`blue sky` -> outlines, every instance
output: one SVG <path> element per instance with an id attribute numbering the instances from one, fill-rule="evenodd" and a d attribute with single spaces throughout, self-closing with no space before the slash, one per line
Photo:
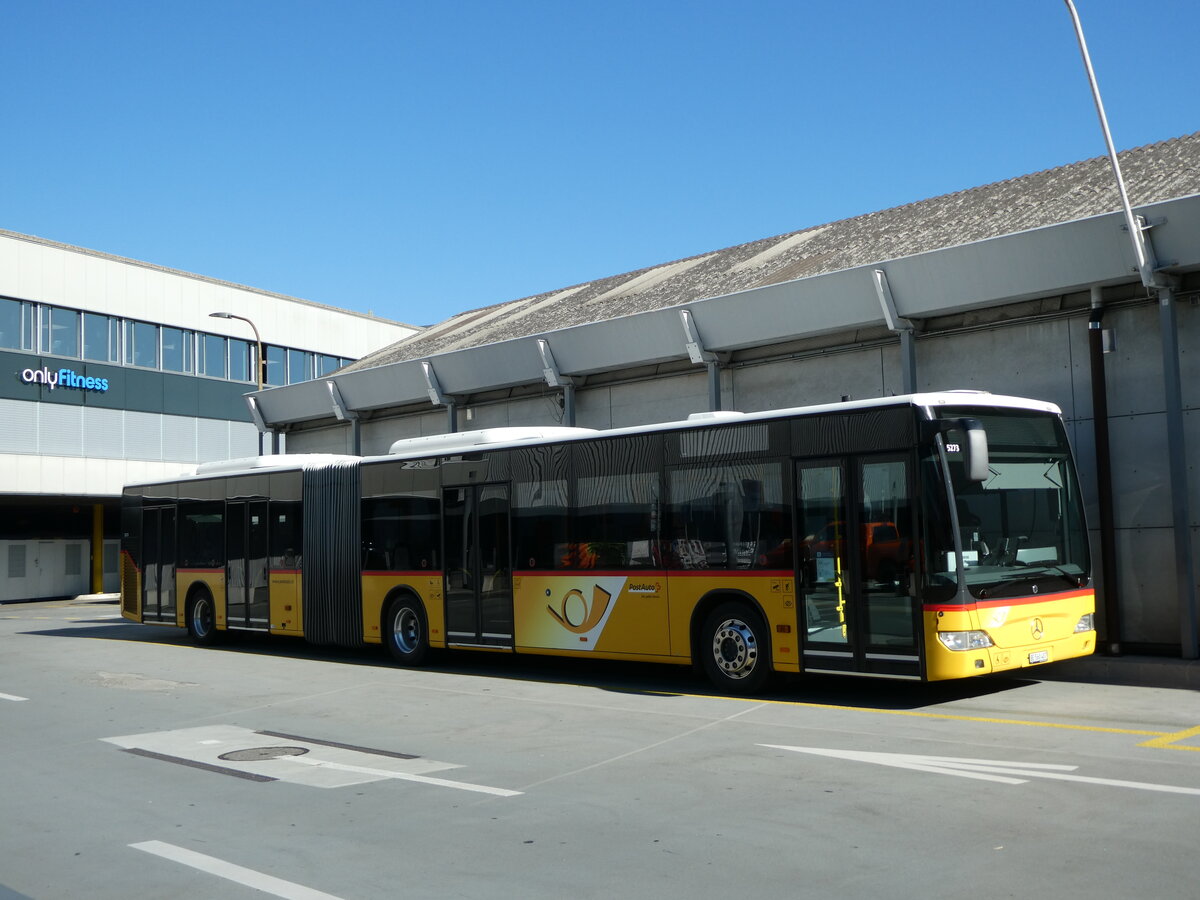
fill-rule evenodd
<path id="1" fill-rule="evenodd" d="M 451 314 L 1101 155 L 1104 148 L 1066 6 L 1059 0 L 867 0 L 863 2 L 615 0 L 576 2 L 182 0 L 10 0 L 0 12 L 4 74 L 0 227 L 416 324 L 431 324 Z M 1200 81 L 1185 38 L 1200 33 L 1200 3 L 1189 0 L 1077 0 L 1118 148 L 1134 147 L 1200 130 Z"/>

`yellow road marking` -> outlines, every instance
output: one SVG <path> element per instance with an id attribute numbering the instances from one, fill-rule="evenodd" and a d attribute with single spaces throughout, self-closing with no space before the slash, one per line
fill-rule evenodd
<path id="1" fill-rule="evenodd" d="M 1175 733 L 1165 734 L 1149 741 L 1144 742 L 1138 746 L 1168 749 L 1190 751 L 1200 751 L 1200 746 L 1176 746 L 1176 742 L 1200 735 L 1200 725 L 1189 729 Z"/>
<path id="2" fill-rule="evenodd" d="M 1200 750 L 1200 747 L 1185 747 L 1173 746 L 1174 742 L 1194 736 L 1200 735 L 1200 725 L 1182 732 L 1169 732 L 1071 724 L 1067 723 L 975 716 L 907 710 L 899 710 L 794 701 L 769 700 L 718 695 L 688 694 L 700 698 L 736 700 L 763 705 L 775 705 L 870 713 L 993 724 L 1010 725 L 1148 737 L 1153 739 L 1138 745 L 1149 747 L 1186 750 Z"/>

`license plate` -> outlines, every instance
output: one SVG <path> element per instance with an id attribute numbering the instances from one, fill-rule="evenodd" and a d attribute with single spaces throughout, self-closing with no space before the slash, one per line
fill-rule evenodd
<path id="1" fill-rule="evenodd" d="M 1046 649 L 1042 651 L 1036 651 L 1029 654 L 1028 660 L 1030 664 L 1034 664 L 1047 662 L 1049 658 L 1049 653 Z"/>

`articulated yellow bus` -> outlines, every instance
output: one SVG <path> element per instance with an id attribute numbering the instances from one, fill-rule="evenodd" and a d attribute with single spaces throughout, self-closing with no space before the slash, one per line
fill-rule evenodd
<path id="1" fill-rule="evenodd" d="M 209 644 L 231 630 L 295 635 L 323 645 L 384 644 L 400 665 L 422 665 L 433 650 L 456 648 L 699 665 L 720 691 L 758 692 L 773 672 L 827 672 L 934 681 L 1007 671 L 1090 654 L 1096 643 L 1087 532 L 1076 474 L 1059 409 L 1051 404 L 974 392 L 943 392 L 748 414 L 726 412 L 692 415 L 687 421 L 606 431 L 577 428 L 502 428 L 397 441 L 385 457 L 283 455 L 200 465 L 190 478 L 126 487 L 122 507 L 122 614 L 130 620 L 187 628 L 196 643 Z"/>

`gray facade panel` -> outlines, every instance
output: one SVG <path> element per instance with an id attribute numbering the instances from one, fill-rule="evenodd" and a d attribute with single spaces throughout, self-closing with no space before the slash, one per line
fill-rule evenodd
<path id="1" fill-rule="evenodd" d="M 197 459 L 197 420 L 191 417 L 163 416 L 161 420 L 162 434 L 162 449 L 163 459 L 169 461 L 192 461 Z"/>
<path id="2" fill-rule="evenodd" d="M 83 455 L 91 458 L 112 459 L 124 459 L 124 416 L 121 411 L 85 406 L 83 410 L 82 431 L 82 439 Z"/>
<path id="3" fill-rule="evenodd" d="M 190 376 L 164 374 L 160 376 L 162 405 L 159 411 L 169 415 L 186 416 L 193 417 L 198 414 L 198 379 Z"/>
<path id="4" fill-rule="evenodd" d="M 83 451 L 80 437 L 82 430 L 82 406 L 45 403 L 39 407 L 38 438 L 38 452 L 43 455 L 58 456 L 83 456 Z"/>
<path id="5" fill-rule="evenodd" d="M 1126 416 L 1163 411 L 1164 403 L 1161 332 L 1158 323 L 1157 306 L 1148 305 L 1134 308 L 1113 310 L 1105 315 L 1103 325 L 1112 331 L 1116 341 L 1116 351 L 1105 355 L 1106 381 L 1110 416 Z"/>
<path id="6" fill-rule="evenodd" d="M 163 382 L 161 373 L 135 369 L 126 369 L 121 380 L 124 391 L 124 400 L 121 406 L 127 410 L 148 413 L 161 413 L 163 409 Z"/>
<path id="7" fill-rule="evenodd" d="M 676 421 L 686 418 L 691 413 L 703 412 L 709 410 L 707 373 L 701 367 L 695 374 L 677 375 L 653 381 L 644 381 L 614 385 L 609 388 L 608 423 L 604 427 L 618 428 L 651 422 Z M 579 425 L 590 426 L 591 422 L 577 421 Z"/>
<path id="8" fill-rule="evenodd" d="M 0 431 L 0 452 L 34 454 L 38 452 L 37 444 L 39 403 L 0 398 L 0 422 L 4 423 Z"/>
<path id="9" fill-rule="evenodd" d="M 1112 468 L 1121 485 L 1114 498 L 1114 512 L 1116 527 L 1122 529 L 1169 528 L 1172 520 L 1172 504 L 1165 450 L 1166 429 L 1164 413 L 1158 412 L 1132 416 L 1110 417 L 1109 429 L 1111 446 Z"/>
<path id="10" fill-rule="evenodd" d="M 1069 418 L 1075 414 L 1075 398 L 1070 335 L 1073 329 L 1086 331 L 1086 319 L 1076 319 L 1012 325 L 917 341 L 918 381 L 923 390 L 940 390 L 964 388 L 986 390 L 996 393 L 1019 394 L 1056 403 Z"/>
<path id="11" fill-rule="evenodd" d="M 202 378 L 196 378 L 194 382 L 196 393 L 196 402 L 195 415 L 204 418 L 244 422 L 249 420 L 249 414 L 244 395 L 250 391 L 252 386 Z"/>
<path id="12" fill-rule="evenodd" d="M 1175 579 L 1175 554 L 1173 534 L 1170 528 L 1119 529 L 1116 536 L 1117 566 L 1120 589 L 1122 622 L 1121 637 L 1122 641 L 1155 644 L 1178 644 L 1180 640 L 1178 603 Z"/>
<path id="13" fill-rule="evenodd" d="M 229 458 L 230 438 L 230 423 L 213 419 L 200 419 L 197 423 L 196 445 L 198 461 L 215 461 Z"/>
<path id="14" fill-rule="evenodd" d="M 739 369 L 734 371 L 733 409 L 748 412 L 840 401 L 845 396 L 856 399 L 883 395 L 883 381 L 879 348 L 826 354 Z"/>
<path id="15" fill-rule="evenodd" d="M 162 459 L 162 441 L 161 416 L 156 413 L 148 413 L 129 410 L 124 412 L 125 448 L 126 457 L 130 459 L 153 461 Z"/>
<path id="16" fill-rule="evenodd" d="M 290 453 L 325 453 L 342 454 L 346 453 L 348 429 L 342 425 L 310 430 L 289 435 Z"/>

